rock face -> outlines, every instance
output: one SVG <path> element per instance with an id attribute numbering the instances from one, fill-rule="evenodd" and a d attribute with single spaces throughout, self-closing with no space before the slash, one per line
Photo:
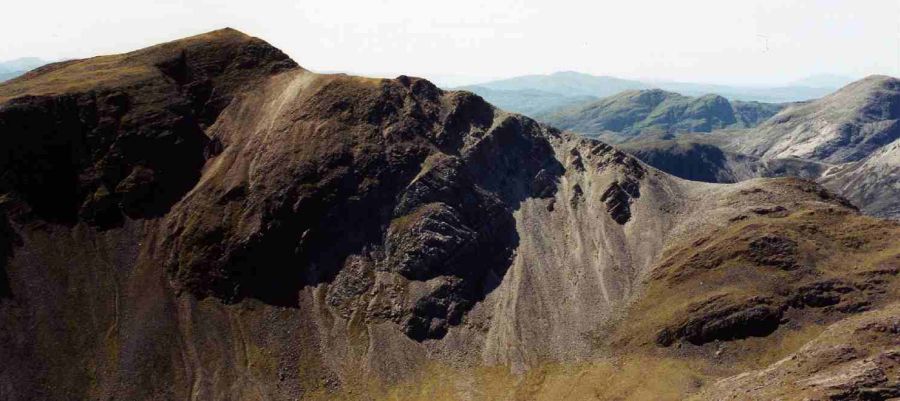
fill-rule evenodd
<path id="1" fill-rule="evenodd" d="M 282 75 L 257 92 L 241 95 L 209 130 L 212 139 L 224 149 L 204 172 L 202 181 L 165 217 L 167 234 L 160 248 L 168 249 L 167 266 L 179 283 L 195 294 L 236 302 L 248 296 L 279 305 L 297 305 L 296 295 L 302 287 L 333 281 L 351 263 L 364 266 L 359 274 L 391 277 L 388 283 L 376 277 L 368 286 L 402 294 L 407 281 L 432 281 L 433 288 L 410 304 L 372 312 L 372 318 L 385 314 L 400 319 L 410 337 L 419 340 L 443 337 L 449 324 L 457 324 L 464 313 L 504 274 L 518 241 L 512 212 L 527 198 L 553 197 L 562 166 L 552 158 L 553 150 L 545 138 L 554 134 L 532 121 L 498 111 L 479 98 L 467 93 L 444 93 L 425 80 L 403 77 L 391 82 L 335 76 L 323 77 L 300 71 Z M 328 301 L 340 304 L 357 300 L 334 297 Z"/>
<path id="2" fill-rule="evenodd" d="M 837 314 L 879 309 L 891 296 L 896 250 L 885 243 L 899 228 L 864 218 L 821 187 L 798 180 L 757 180 L 728 186 L 689 182 L 664 174 L 603 143 L 555 130 L 520 115 L 503 112 L 469 92 L 446 92 L 418 78 L 374 79 L 307 72 L 269 44 L 232 30 L 222 30 L 129 53 L 50 65 L 0 86 L 0 317 L 0 399 L 328 399 L 435 398 L 428 391 L 397 392 L 392 385 L 431 388 L 429 371 L 460 373 L 435 385 L 452 387 L 447 399 L 505 399 L 519 391 L 518 378 L 494 393 L 488 372 L 540 373 L 547 364 L 591 360 L 621 337 L 647 340 L 621 349 L 636 354 L 669 352 L 684 343 L 704 351 L 721 342 L 778 336 L 794 327 L 783 320 L 809 309 L 823 310 L 823 323 Z M 692 278 L 692 269 L 733 272 L 738 262 L 797 279 L 780 289 L 717 294 L 703 287 L 681 301 L 667 300 L 659 314 L 643 314 L 654 290 L 710 281 Z M 812 251 L 832 242 L 840 241 L 872 276 L 814 275 L 825 256 Z M 849 220 L 868 236 L 835 238 L 831 233 L 800 240 L 802 230 L 846 228 Z M 687 254 L 704 244 L 683 245 L 712 232 L 727 233 L 709 254 Z M 766 224 L 779 219 L 808 219 L 790 229 Z M 884 262 L 879 275 L 869 264 Z M 648 323 L 637 331 L 625 323 Z"/>
<path id="3" fill-rule="evenodd" d="M 796 157 L 835 164 L 862 160 L 878 149 L 895 141 L 900 137 L 900 80 L 885 76 L 871 76 L 862 80 L 855 82 L 824 98 L 808 103 L 793 106 L 783 111 L 754 130 L 734 141 L 732 148 L 743 153 L 766 158 Z"/>
<path id="4" fill-rule="evenodd" d="M 713 298 L 698 305 L 692 305 L 688 310 L 688 319 L 674 327 L 664 329 L 657 334 L 656 342 L 662 346 L 669 346 L 677 340 L 685 340 L 695 345 L 701 345 L 715 341 L 727 341 L 752 337 L 764 337 L 775 331 L 782 320 L 784 309 L 777 305 L 772 305 L 771 300 L 764 298 L 752 298 L 723 305 L 716 304 L 721 298 Z"/>
<path id="5" fill-rule="evenodd" d="M 586 134 L 598 134 L 608 131 L 620 133 L 626 136 L 632 136 L 652 134 L 672 134 L 694 132 L 710 132 L 714 130 L 729 127 L 753 127 L 775 114 L 781 109 L 781 105 L 752 102 L 737 102 L 733 104 L 723 97 L 716 95 L 709 95 L 693 98 L 657 89 L 648 90 L 628 91 L 588 104 L 538 116 L 542 121 L 559 128 Z"/>
<path id="6" fill-rule="evenodd" d="M 894 218 L 900 217 L 900 157 L 900 138 L 893 142 L 880 148 L 863 160 L 839 165 L 833 167 L 824 172 L 818 180 L 825 186 L 845 196 L 868 213 L 881 217 Z"/>
<path id="7" fill-rule="evenodd" d="M 732 183 L 759 177 L 778 177 L 789 176 L 810 179 L 817 179 L 832 166 L 824 163 L 795 158 L 775 159 L 764 159 L 727 150 L 713 143 L 682 138 L 673 140 L 652 140 L 627 142 L 617 145 L 620 149 L 654 167 L 681 178 L 696 181 L 722 183 Z"/>
<path id="8" fill-rule="evenodd" d="M 900 171 L 900 79 L 884 76 L 871 76 L 847 86 L 832 94 L 814 102 L 789 108 L 750 132 L 738 135 L 728 141 L 729 149 L 758 156 L 766 160 L 792 157 L 831 165 L 817 178 L 822 184 L 848 198 L 866 212 L 876 216 L 896 218 L 900 216 L 900 205 L 897 200 Z"/>

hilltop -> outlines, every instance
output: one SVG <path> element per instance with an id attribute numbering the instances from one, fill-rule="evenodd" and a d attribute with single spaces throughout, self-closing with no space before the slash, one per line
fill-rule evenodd
<path id="1" fill-rule="evenodd" d="M 708 94 L 696 99 L 671 92 L 655 89 L 653 90 L 628 91 L 585 105 L 581 105 L 536 117 L 542 121 L 559 128 L 589 135 L 595 135 L 609 131 L 619 133 L 625 136 L 652 135 L 668 135 L 681 133 L 708 132 L 718 129 L 733 127 L 743 128 L 753 127 L 779 111 L 784 106 L 752 102 L 730 102 L 722 96 Z"/>

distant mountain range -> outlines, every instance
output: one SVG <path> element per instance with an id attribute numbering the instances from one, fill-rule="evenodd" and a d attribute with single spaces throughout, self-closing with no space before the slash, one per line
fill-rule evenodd
<path id="1" fill-rule="evenodd" d="M 528 75 L 487 82 L 472 86 L 504 91 L 527 90 L 535 90 L 567 96 L 579 96 L 606 97 L 626 90 L 647 89 L 655 88 L 654 86 L 640 81 L 624 79 L 608 76 L 597 76 L 576 72 L 568 71 L 566 72 L 559 72 L 547 75 Z"/>
<path id="2" fill-rule="evenodd" d="M 34 57 L 26 57 L 3 62 L 0 62 L 0 82 L 14 78 L 23 74 L 35 68 L 39 67 L 48 63 L 48 61 Z"/>
<path id="3" fill-rule="evenodd" d="M 577 108 L 598 100 L 598 97 L 587 95 L 565 95 L 557 93 L 534 89 L 511 90 L 495 89 L 477 86 L 470 86 L 465 89 L 477 94 L 492 103 L 498 105 L 503 109 L 534 117 L 572 108 Z"/>
<path id="4" fill-rule="evenodd" d="M 836 76 L 815 76 L 783 86 L 762 87 L 721 85 L 666 81 L 648 81 L 630 80 L 607 76 L 598 76 L 575 72 L 560 72 L 547 75 L 528 75 L 455 88 L 471 91 L 502 108 L 531 116 L 555 112 L 560 108 L 588 102 L 630 90 L 659 89 L 675 92 L 688 96 L 701 96 L 709 94 L 717 94 L 730 100 L 781 103 L 811 100 L 827 95 L 850 80 Z"/>

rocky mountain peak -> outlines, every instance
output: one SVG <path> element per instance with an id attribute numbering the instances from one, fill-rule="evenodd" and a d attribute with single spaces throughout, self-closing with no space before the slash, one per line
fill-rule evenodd
<path id="1" fill-rule="evenodd" d="M 298 68 L 296 64 L 280 51 L 263 41 L 230 29 L 224 29 L 124 54 L 71 61 L 49 65 L 0 86 L 0 146 L 0 169 L 6 172 L 0 179 L 0 187 L 11 196 L 26 201 L 35 216 L 52 221 L 70 224 L 82 219 L 102 227 L 120 224 L 124 215 L 134 218 L 159 216 L 193 186 L 206 159 L 218 147 L 205 133 L 236 94 L 274 74 Z"/>
<path id="2" fill-rule="evenodd" d="M 435 376 L 456 400 L 496 386 L 483 399 L 508 399 L 534 373 L 541 383 L 550 364 L 593 363 L 599 354 L 633 367 L 632 355 L 649 355 L 646 366 L 671 366 L 687 354 L 697 364 L 676 374 L 718 378 L 750 365 L 763 349 L 780 358 L 810 330 L 887 302 L 896 275 L 896 226 L 858 215 L 852 206 L 813 183 L 797 179 L 757 180 L 727 186 L 692 182 L 667 175 L 605 143 L 558 130 L 494 107 L 472 93 L 445 91 L 420 78 L 378 79 L 309 72 L 263 41 L 226 29 L 137 51 L 52 65 L 0 86 L 0 357 L 0 397 L 15 399 L 342 399 L 393 397 L 392 385 L 416 387 Z M 663 100 L 672 113 L 688 113 L 691 105 Z M 732 348 L 725 363 L 714 363 L 724 344 Z M 669 112 L 648 110 L 658 121 L 671 121 Z M 702 381 L 689 380 L 690 392 Z"/>
<path id="3" fill-rule="evenodd" d="M 888 76 L 874 75 L 850 84 L 830 95 L 818 100 L 789 107 L 741 138 L 735 149 L 745 153 L 766 158 L 797 157 L 830 163 L 842 163 L 860 160 L 875 150 L 900 138 L 900 80 Z"/>

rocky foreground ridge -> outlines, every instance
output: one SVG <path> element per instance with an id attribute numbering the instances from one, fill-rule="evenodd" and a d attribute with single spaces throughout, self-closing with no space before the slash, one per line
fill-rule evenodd
<path id="1" fill-rule="evenodd" d="M 797 179 L 753 180 L 731 185 L 690 182 L 663 173 L 603 143 L 559 131 L 496 108 L 469 92 L 445 92 L 418 78 L 375 79 L 312 73 L 263 41 L 226 29 L 125 54 L 52 64 L 0 85 L 0 356 L 0 399 L 493 399 L 678 399 L 690 396 L 711 399 L 731 391 L 739 400 L 778 394 L 853 399 L 900 395 L 896 376 L 895 325 L 900 225 L 859 215 L 851 204 L 814 184 Z M 820 356 L 842 336 L 857 335 L 853 348 L 838 359 Z M 800 358 L 823 367 L 814 381 L 805 381 L 810 369 L 779 362 L 781 358 Z M 635 385 L 636 370 L 660 377 L 651 385 Z M 775 389 L 755 385 L 769 375 L 779 378 Z"/>

